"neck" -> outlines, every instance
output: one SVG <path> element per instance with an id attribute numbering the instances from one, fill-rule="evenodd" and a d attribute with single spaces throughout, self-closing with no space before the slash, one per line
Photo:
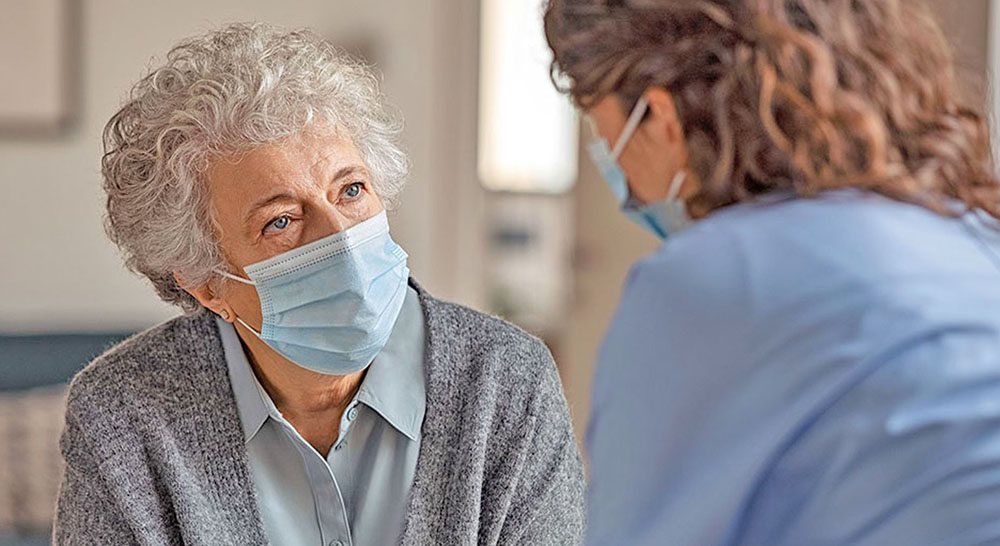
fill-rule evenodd
<path id="1" fill-rule="evenodd" d="M 249 360 L 260 383 L 284 417 L 311 444 L 322 454 L 326 453 L 338 435 L 340 418 L 359 389 L 365 374 L 365 370 L 349 375 L 327 375 L 314 372 L 291 362 L 276 352 L 240 325 L 237 329 Z"/>

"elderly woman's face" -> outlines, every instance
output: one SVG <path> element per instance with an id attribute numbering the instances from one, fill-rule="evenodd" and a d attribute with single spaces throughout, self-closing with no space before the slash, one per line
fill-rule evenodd
<path id="1" fill-rule="evenodd" d="M 353 142 L 328 130 L 316 130 L 273 144 L 265 145 L 235 159 L 215 161 L 208 174 L 209 195 L 219 227 L 219 245 L 234 274 L 244 276 L 244 267 L 349 228 L 382 212 L 383 205 L 374 191 L 371 177 Z M 258 327 L 261 320 L 259 302 L 254 287 L 226 279 L 226 289 L 221 296 L 243 320 Z"/>

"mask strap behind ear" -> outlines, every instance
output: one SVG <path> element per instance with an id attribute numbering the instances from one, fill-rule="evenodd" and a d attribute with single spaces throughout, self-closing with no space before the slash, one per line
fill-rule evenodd
<path id="1" fill-rule="evenodd" d="M 258 332 L 239 317 L 234 318 L 243 326 L 252 333 L 259 339 L 262 339 L 260 333 Z"/>
<path id="2" fill-rule="evenodd" d="M 640 123 L 648 108 L 649 104 L 648 99 L 643 95 L 636 104 L 627 120 L 622 132 L 611 153 L 613 158 L 617 159 L 623 150 L 628 141 Z"/>
<path id="3" fill-rule="evenodd" d="M 255 286 L 255 282 L 232 274 L 222 270 L 217 269 L 213 271 L 222 276 L 230 279 L 236 281 L 253 286 Z"/>
<path id="4" fill-rule="evenodd" d="M 669 202 L 676 200 L 684 183 L 687 177 L 687 170 L 680 170 L 674 177 L 672 181 L 666 197 L 666 201 Z"/>

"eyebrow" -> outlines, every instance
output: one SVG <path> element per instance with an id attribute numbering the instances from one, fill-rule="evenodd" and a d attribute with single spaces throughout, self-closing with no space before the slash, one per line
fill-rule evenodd
<path id="1" fill-rule="evenodd" d="M 346 166 L 338 170 L 334 175 L 331 180 L 333 181 L 341 179 L 348 176 L 352 174 L 362 174 L 366 176 L 369 176 L 367 169 L 360 165 L 355 164 Z"/>
<path id="2" fill-rule="evenodd" d="M 248 224 L 255 214 L 261 209 L 280 202 L 295 201 L 295 196 L 289 193 L 279 193 L 259 200 L 252 205 L 244 216 L 244 224 Z"/>
<path id="3" fill-rule="evenodd" d="M 244 224 L 248 224 L 255 214 L 261 209 L 280 202 L 295 201 L 296 197 L 290 193 L 282 192 L 259 200 L 252 204 L 244 216 Z M 339 180 L 350 175 L 359 173 L 366 176 L 370 176 L 366 168 L 356 164 L 343 167 L 336 172 L 330 181 Z"/>

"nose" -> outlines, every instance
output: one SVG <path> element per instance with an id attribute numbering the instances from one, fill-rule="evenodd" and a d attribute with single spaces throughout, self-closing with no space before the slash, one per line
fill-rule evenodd
<path id="1" fill-rule="evenodd" d="M 317 226 L 324 231 L 323 236 L 330 235 L 341 232 L 351 227 L 351 221 L 337 206 L 338 190 L 330 190 L 326 194 L 324 199 L 319 199 L 316 205 L 317 211 Z"/>

